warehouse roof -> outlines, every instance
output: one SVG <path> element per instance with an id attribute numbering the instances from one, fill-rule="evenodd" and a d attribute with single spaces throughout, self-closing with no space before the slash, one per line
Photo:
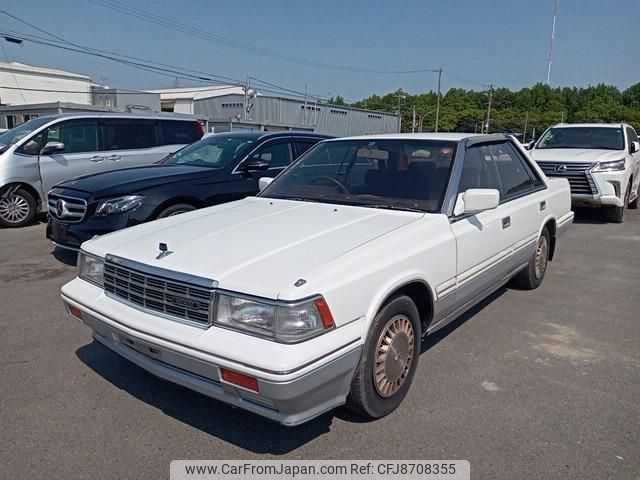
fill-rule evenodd
<path id="1" fill-rule="evenodd" d="M 46 76 L 52 76 L 69 78 L 91 82 L 90 77 L 72 72 L 57 69 L 53 69 L 29 65 L 17 62 L 0 62 L 0 70 L 10 71 L 12 72 L 28 74 L 34 74 Z"/>

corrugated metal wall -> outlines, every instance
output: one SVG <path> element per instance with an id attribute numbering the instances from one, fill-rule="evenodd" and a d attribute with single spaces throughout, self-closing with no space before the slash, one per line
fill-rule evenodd
<path id="1" fill-rule="evenodd" d="M 260 96 L 252 100 L 253 106 L 249 114 L 250 120 L 265 126 L 283 126 L 291 128 L 313 128 L 316 132 L 342 136 L 382 133 L 393 133 L 398 131 L 398 124 L 397 115 L 373 111 L 308 102 L 306 108 L 303 101 L 285 98 Z M 240 95 L 228 95 L 209 99 L 195 100 L 194 114 L 208 116 L 211 122 L 227 122 L 231 120 L 243 120 L 243 107 L 244 97 Z"/>

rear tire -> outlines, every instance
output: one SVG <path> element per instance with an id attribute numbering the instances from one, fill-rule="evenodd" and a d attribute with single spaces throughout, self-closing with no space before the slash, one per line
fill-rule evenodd
<path id="1" fill-rule="evenodd" d="M 191 211 L 197 209 L 193 205 L 187 204 L 177 204 L 168 207 L 162 211 L 158 214 L 157 218 L 164 218 L 177 215 Z"/>
<path id="2" fill-rule="evenodd" d="M 551 242 L 550 235 L 546 226 L 544 227 L 536 245 L 536 248 L 528 263 L 527 267 L 516 275 L 512 280 L 512 284 L 518 288 L 525 290 L 531 290 L 540 286 L 544 278 L 548 265 Z"/>
<path id="3" fill-rule="evenodd" d="M 11 228 L 21 227 L 31 223 L 36 215 L 37 203 L 32 194 L 22 188 L 17 190 L 7 197 L 0 197 L 0 226 Z"/>
<path id="4" fill-rule="evenodd" d="M 413 301 L 408 296 L 398 296 L 389 300 L 381 309 L 373 320 L 361 359 L 351 384 L 351 388 L 347 401 L 347 407 L 359 415 L 371 418 L 380 418 L 392 412 L 401 403 L 409 389 L 415 374 L 420 352 L 421 338 L 421 327 L 418 311 Z"/>

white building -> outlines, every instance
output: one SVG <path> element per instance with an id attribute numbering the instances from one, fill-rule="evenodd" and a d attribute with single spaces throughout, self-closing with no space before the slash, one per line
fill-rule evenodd
<path id="1" fill-rule="evenodd" d="M 384 133 L 393 133 L 398 131 L 398 116 L 394 113 L 375 111 L 340 105 L 332 105 L 314 98 L 292 98 L 283 96 L 262 94 L 258 91 L 251 90 L 245 98 L 243 86 L 217 85 L 201 87 L 175 88 L 152 90 L 148 91 L 160 94 L 162 111 L 194 115 L 207 121 L 210 128 L 217 132 L 239 130 L 307 130 L 339 136 Z"/>
<path id="2" fill-rule="evenodd" d="M 0 61 L 0 105 L 15 105 L 60 102 L 68 102 L 80 104 L 91 104 L 92 100 L 91 91 L 91 79 L 87 76 L 61 70 L 33 66 L 15 62 L 6 63 Z"/>

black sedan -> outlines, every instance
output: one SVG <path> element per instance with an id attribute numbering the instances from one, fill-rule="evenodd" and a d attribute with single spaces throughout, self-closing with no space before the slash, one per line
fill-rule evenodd
<path id="1" fill-rule="evenodd" d="M 223 133 L 210 135 L 182 149 L 156 164 L 110 171 L 81 177 L 56 185 L 48 194 L 49 221 L 46 236 L 57 245 L 65 248 L 78 249 L 81 243 L 93 237 L 152 220 L 182 213 L 204 207 L 240 199 L 257 193 L 259 177 L 274 177 L 295 159 L 318 142 L 331 137 L 312 133 L 287 131 L 274 133 L 261 132 Z"/>

